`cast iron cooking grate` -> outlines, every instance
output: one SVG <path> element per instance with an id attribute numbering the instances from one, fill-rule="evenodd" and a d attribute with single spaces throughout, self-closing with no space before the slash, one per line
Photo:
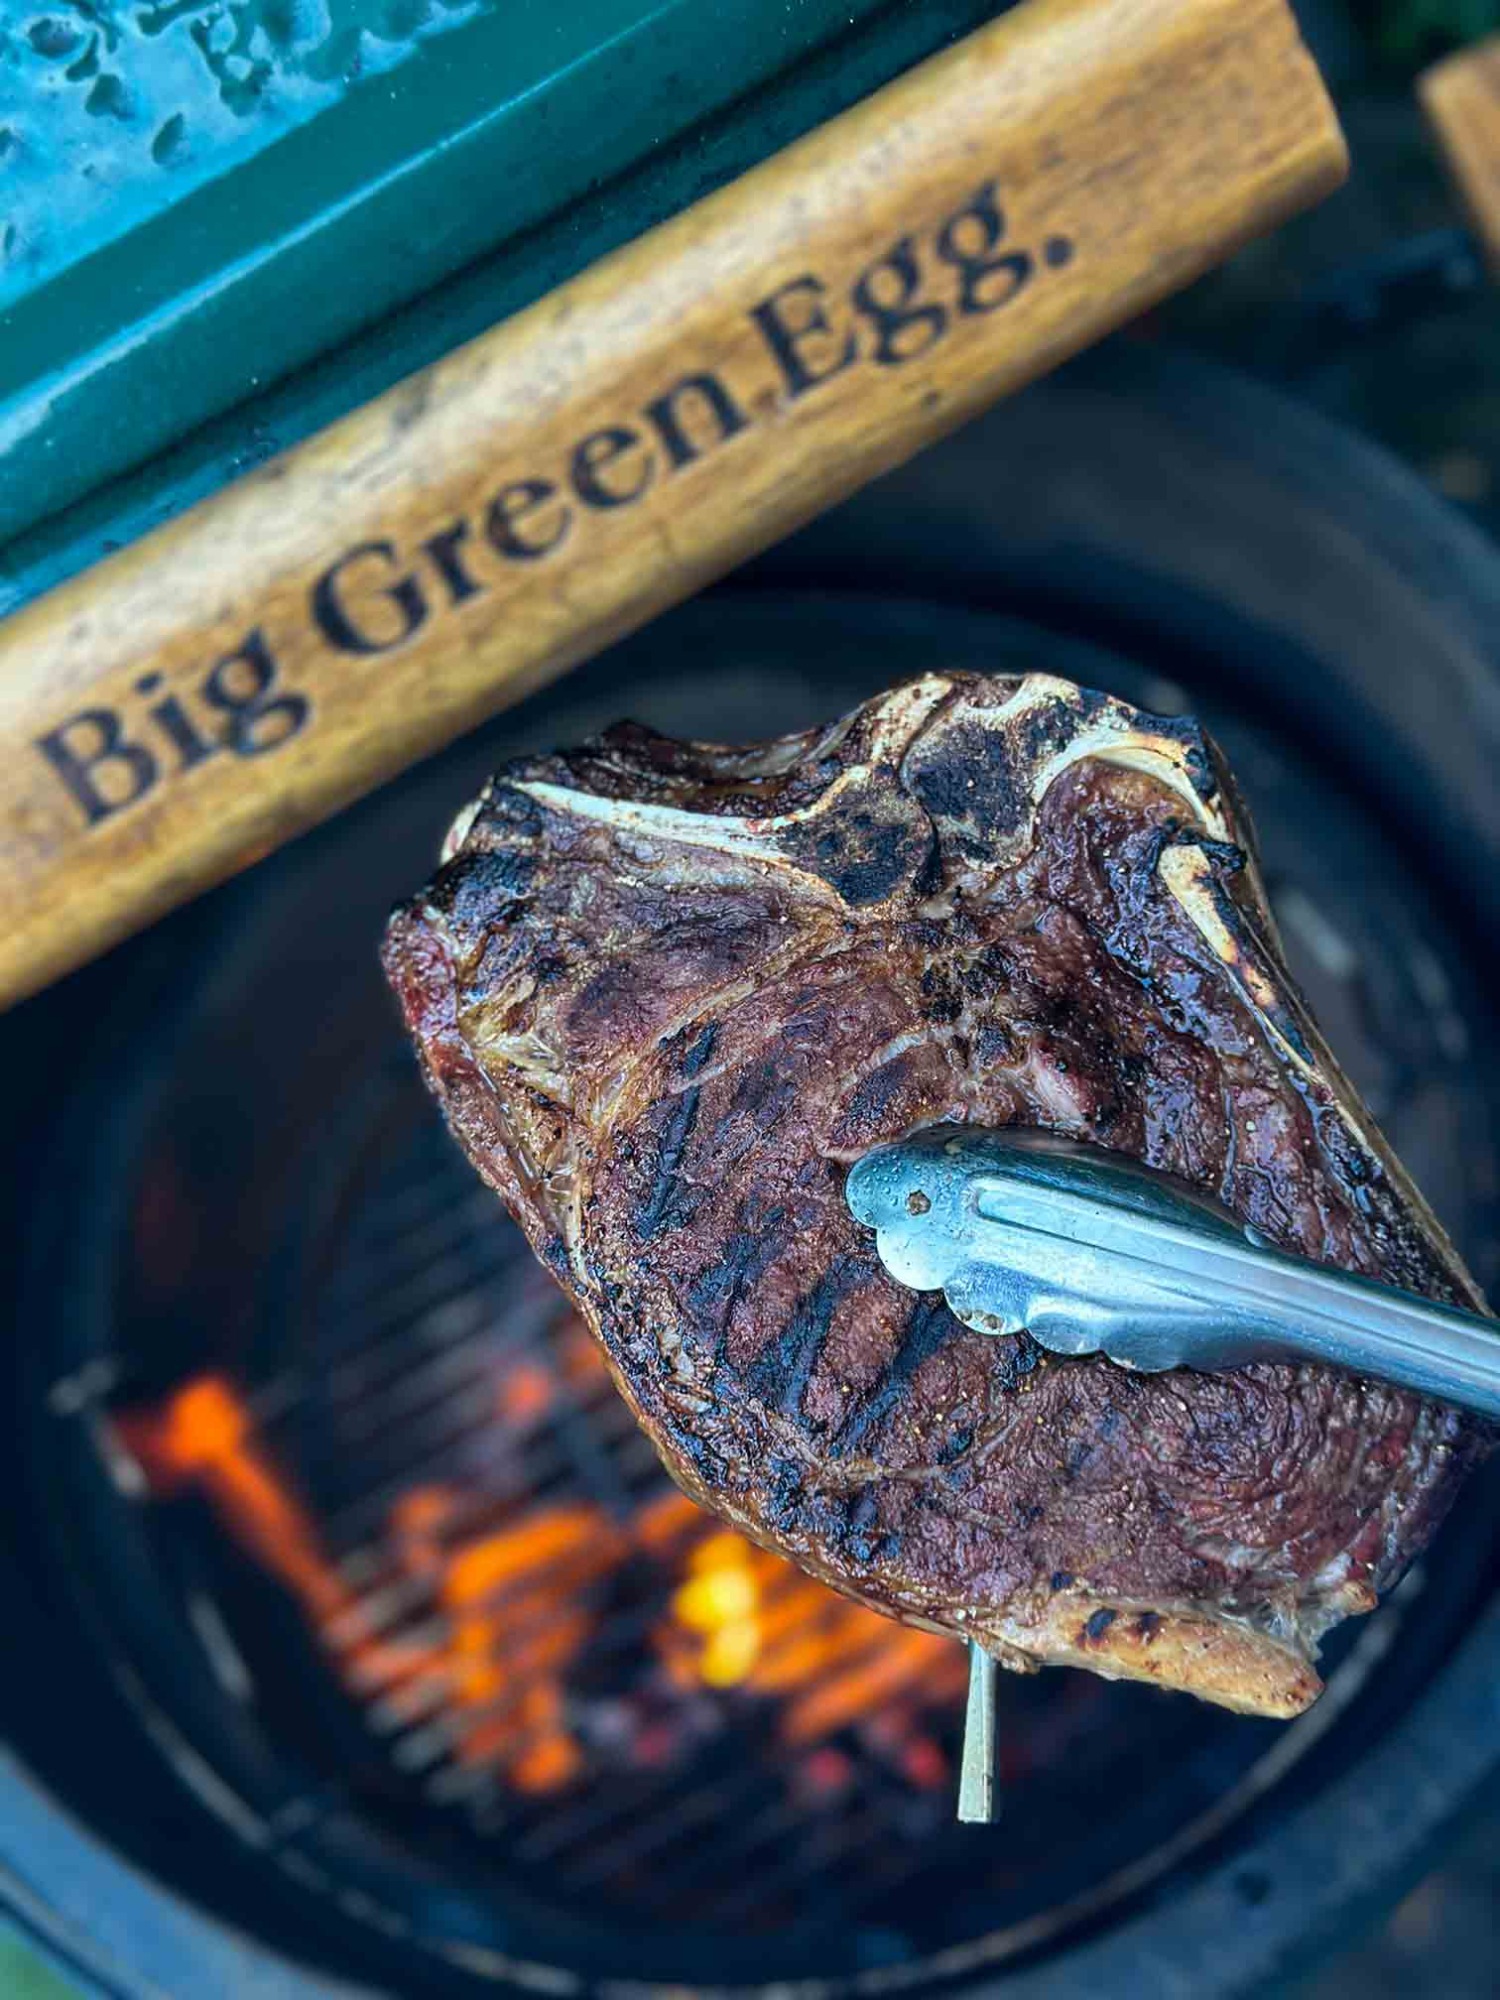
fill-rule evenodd
<path id="1" fill-rule="evenodd" d="M 353 1601 L 325 1632 L 392 1759 L 435 1804 L 457 1806 L 522 1864 L 545 1865 L 571 1893 L 628 1891 L 636 1908 L 667 1917 L 690 1895 L 703 1919 L 773 1917 L 807 1869 L 837 1867 L 868 1905 L 913 1868 L 912 1817 L 938 1827 L 947 1813 L 961 1663 L 950 1643 L 887 1625 L 716 1525 L 671 1487 L 607 1375 L 597 1348 L 432 1121 L 376 1116 L 377 1135 L 357 1152 L 372 1162 L 372 1185 L 325 1268 L 310 1350 L 320 1357 L 316 1431 L 338 1444 L 324 1490 L 327 1527 Z M 767 1739 L 762 1757 L 724 1759 L 737 1720 Z M 827 1798 L 829 1811 L 801 1810 L 808 1787 Z"/>
<path id="2" fill-rule="evenodd" d="M 194 1495 L 300 1606 L 321 1655 L 403 1788 L 566 1896 L 600 1896 L 640 1916 L 759 1927 L 826 1912 L 831 1888 L 847 1921 L 873 1920 L 884 1898 L 928 1869 L 933 1842 L 949 1847 L 964 1656 L 949 1640 L 896 1626 L 840 1598 L 704 1515 L 672 1487 L 609 1378 L 595 1344 L 415 1093 L 406 1059 L 398 1057 L 328 1137 L 346 1176 L 321 1232 L 295 1259 L 301 1324 L 286 1326 L 292 1363 L 250 1385 L 201 1370 L 155 1401 L 116 1409 L 113 1434 L 160 1502 Z M 1073 1676 L 1048 1684 L 1034 1724 L 1006 1744 L 1011 1782 L 1098 1734 L 1107 1699 L 1101 1684 Z"/>

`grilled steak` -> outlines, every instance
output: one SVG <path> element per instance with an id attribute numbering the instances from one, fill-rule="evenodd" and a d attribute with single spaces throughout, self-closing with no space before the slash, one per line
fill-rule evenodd
<path id="1" fill-rule="evenodd" d="M 747 750 L 675 743 L 628 724 L 576 752 L 514 763 L 459 817 L 432 885 L 391 920 L 384 961 L 450 1127 L 600 1339 L 617 1383 L 673 1474 L 694 1498 L 842 1591 L 900 1618 L 980 1641 L 1011 1667 L 1060 1661 L 1182 1689 L 1243 1710 L 1285 1717 L 1315 1697 L 1317 1638 L 1341 1616 L 1370 1608 L 1436 1526 L 1488 1430 L 1448 1407 L 1316 1366 L 1143 1376 L 965 1330 L 941 1301 L 895 1285 L 842 1198 L 847 1165 L 870 1146 L 943 1120 L 1039 1126 L 1113 1147 L 1201 1184 L 1279 1245 L 1455 1303 L 1478 1303 L 1473 1283 L 1323 1046 L 1286 973 L 1231 780 L 1202 732 L 1053 679 L 930 674 L 820 730 Z"/>

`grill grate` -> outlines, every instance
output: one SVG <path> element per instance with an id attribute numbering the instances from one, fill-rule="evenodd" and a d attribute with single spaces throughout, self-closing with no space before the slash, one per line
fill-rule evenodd
<path id="1" fill-rule="evenodd" d="M 948 1824 L 964 1664 L 956 1645 L 879 1620 L 722 1528 L 676 1493 L 612 1384 L 590 1337 L 417 1099 L 404 1063 L 360 1107 L 365 1130 L 344 1154 L 349 1178 L 296 1282 L 302 1320 L 287 1342 L 298 1362 L 250 1385 L 197 1376 L 151 1407 L 121 1410 L 116 1430 L 162 1496 L 194 1477 L 223 1521 L 296 1598 L 343 1690 L 398 1783 L 524 1868 L 545 1872 L 551 1893 L 621 1900 L 636 1914 L 679 1917 L 688 1896 L 695 1921 L 754 1927 L 788 1919 L 809 1876 L 832 1885 L 852 1917 L 927 1864 L 919 1834 Z"/>

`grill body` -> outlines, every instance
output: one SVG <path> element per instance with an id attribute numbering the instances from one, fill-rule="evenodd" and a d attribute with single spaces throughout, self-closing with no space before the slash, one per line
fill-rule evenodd
<path id="1" fill-rule="evenodd" d="M 978 1980 L 1053 1994 L 1188 1978 L 1201 1993 L 1241 1992 L 1406 1866 L 1500 1752 L 1491 1705 L 1493 1481 L 1478 1480 L 1431 1557 L 1382 1610 L 1341 1635 L 1324 1703 L 1286 1730 L 1071 1674 L 1005 1683 L 1003 1774 L 1024 1843 L 955 1828 L 948 1817 L 962 1666 L 939 1641 L 879 1624 L 713 1529 L 673 1496 L 560 1303 L 433 1122 L 373 963 L 384 908 L 426 870 L 447 818 L 502 754 L 578 737 L 628 711 L 673 732 L 734 738 L 803 725 L 924 666 L 1044 667 L 1163 708 L 1189 702 L 1224 740 L 1260 821 L 1268 878 L 1296 965 L 1335 1046 L 1483 1279 L 1495 1279 L 1500 1116 L 1479 898 L 1492 893 L 1500 587 L 1493 555 L 1377 456 L 1236 379 L 1116 348 L 1048 382 L 535 702 L 16 1016 L 5 1030 L 18 1096 L 12 1202 L 29 1274 L 9 1409 L 8 1502 L 26 1525 L 10 1585 L 29 1642 L 4 1666 L 25 1909 L 87 1978 L 122 1991 L 213 1991 L 229 1951 L 300 1996 L 330 1981 L 401 1993 L 795 1986 L 811 1996 Z M 43 1830 L 59 1803 L 131 1860 L 90 1859 Z"/>

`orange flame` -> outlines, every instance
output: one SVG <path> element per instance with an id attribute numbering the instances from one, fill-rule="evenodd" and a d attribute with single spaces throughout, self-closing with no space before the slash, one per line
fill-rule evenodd
<path id="1" fill-rule="evenodd" d="M 463 1729 L 455 1747 L 460 1762 L 494 1764 L 519 1791 L 554 1790 L 576 1774 L 582 1756 L 565 1723 L 560 1675 L 587 1638 L 588 1616 L 571 1594 L 612 1563 L 594 1510 L 581 1507 L 536 1511 L 513 1530 L 470 1541 L 449 1556 L 440 1537 L 459 1503 L 441 1488 L 417 1488 L 400 1497 L 391 1514 L 391 1550 L 405 1574 L 434 1581 L 450 1623 L 441 1640 L 420 1647 L 384 1642 L 370 1634 L 363 1606 L 329 1558 L 306 1512 L 252 1439 L 250 1415 L 227 1381 L 210 1374 L 179 1388 L 159 1413 L 135 1413 L 117 1419 L 117 1433 L 159 1495 L 195 1481 L 207 1493 L 244 1546 L 297 1596 L 357 1692 L 405 1690 L 408 1707 L 426 1707 L 418 1691 L 430 1691 L 481 1718 Z M 558 1616 L 537 1617 L 536 1595 L 549 1599 L 559 1583 Z"/>
<path id="2" fill-rule="evenodd" d="M 349 1610 L 351 1599 L 324 1557 L 307 1516 L 258 1451 L 250 1435 L 251 1422 L 247 1411 L 224 1379 L 210 1375 L 193 1380 L 175 1393 L 159 1415 L 136 1415 L 117 1419 L 117 1432 L 157 1493 L 170 1493 L 191 1482 L 198 1482 L 232 1523 L 244 1546 L 297 1593 L 317 1621 L 330 1620 Z"/>
<path id="3" fill-rule="evenodd" d="M 476 1498 L 441 1485 L 412 1486 L 390 1508 L 384 1548 L 396 1580 L 415 1587 L 426 1613 L 421 1644 L 380 1635 L 368 1607 L 328 1554 L 306 1509 L 258 1443 L 249 1409 L 223 1377 L 205 1374 L 181 1387 L 158 1409 L 118 1417 L 118 1434 L 160 1496 L 197 1484 L 245 1547 L 296 1596 L 355 1694 L 379 1702 L 397 1724 L 444 1713 L 458 1763 L 492 1770 L 522 1793 L 552 1793 L 582 1776 L 585 1754 L 569 1716 L 567 1675 L 597 1630 L 599 1587 L 627 1558 L 644 1558 L 663 1572 L 669 1601 L 645 1654 L 680 1692 L 735 1691 L 778 1701 L 777 1730 L 787 1747 L 805 1753 L 853 1725 L 920 1784 L 939 1786 L 949 1775 L 942 1751 L 919 1727 L 919 1710 L 956 1703 L 965 1677 L 959 1649 L 938 1636 L 898 1627 L 804 1576 L 788 1563 L 714 1523 L 675 1489 L 650 1500 L 625 1524 L 587 1503 L 532 1504 L 497 1527 L 475 1530 Z M 498 1419 L 524 1432 L 544 1420 L 560 1392 L 601 1376 L 604 1365 L 584 1328 L 568 1326 L 557 1348 L 556 1373 L 532 1361 L 509 1370 L 496 1391 Z M 828 1749 L 825 1790 L 837 1787 L 848 1760 Z M 810 1781 L 824 1767 L 814 1758 L 804 1766 Z"/>

